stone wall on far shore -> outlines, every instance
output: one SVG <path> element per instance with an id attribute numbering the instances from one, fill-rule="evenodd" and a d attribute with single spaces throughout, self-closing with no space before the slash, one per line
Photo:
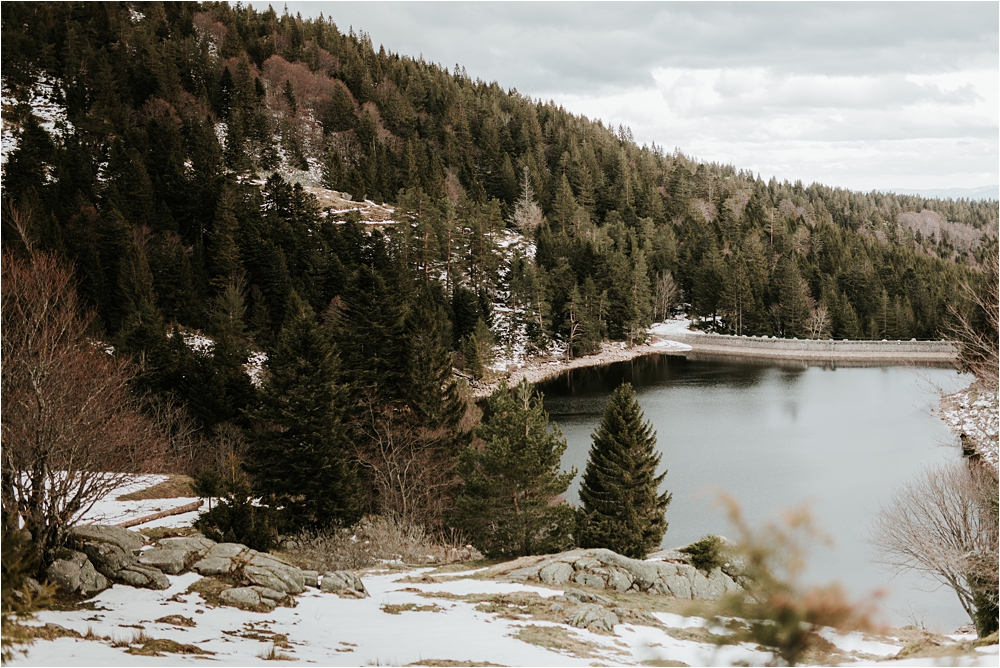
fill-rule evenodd
<path id="1" fill-rule="evenodd" d="M 786 339 L 766 337 L 725 335 L 704 333 L 673 332 L 658 335 L 662 338 L 691 345 L 695 351 L 703 350 L 722 353 L 730 351 L 734 354 L 791 357 L 845 359 L 905 359 L 933 361 L 954 361 L 958 353 L 957 345 L 950 341 L 903 341 Z"/>

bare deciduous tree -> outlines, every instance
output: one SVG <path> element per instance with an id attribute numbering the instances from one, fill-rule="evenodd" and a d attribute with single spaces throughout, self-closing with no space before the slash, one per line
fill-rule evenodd
<path id="1" fill-rule="evenodd" d="M 828 310 L 824 304 L 820 303 L 810 310 L 810 316 L 807 325 L 808 336 L 812 339 L 825 339 L 830 337 L 830 331 L 831 321 Z"/>
<path id="2" fill-rule="evenodd" d="M 53 257 L 30 251 L 25 259 L 4 251 L 2 259 L 2 392 L 4 412 L 2 423 L 2 513 L 31 532 L 44 564 L 49 563 L 63 543 L 68 529 L 99 500 L 123 483 L 130 474 L 153 471 L 160 464 L 167 444 L 154 422 L 140 412 L 140 400 L 128 387 L 136 372 L 129 361 L 110 354 L 85 336 L 93 316 L 82 314 L 70 272 L 60 267 Z"/>
<path id="3" fill-rule="evenodd" d="M 658 322 L 666 319 L 674 305 L 676 304 L 678 295 L 678 287 L 670 271 L 661 272 L 657 280 L 655 290 L 653 319 Z"/>
<path id="4" fill-rule="evenodd" d="M 970 308 L 960 309 L 953 304 L 948 307 L 954 320 L 948 332 L 961 343 L 959 362 L 963 370 L 971 372 L 993 391 L 997 390 L 1000 371 L 1000 304 L 1000 264 L 997 257 L 991 255 L 983 265 L 984 281 L 980 289 L 966 282 L 962 284 L 962 292 L 967 298 Z"/>
<path id="5" fill-rule="evenodd" d="M 890 502 L 882 508 L 872 527 L 870 541 L 878 550 L 880 562 L 902 571 L 913 570 L 953 589 L 970 618 L 975 618 L 974 592 L 969 583 L 971 578 L 982 583 L 984 588 L 997 592 L 998 585 L 998 551 L 997 480 L 995 472 L 988 466 L 967 463 L 963 461 L 925 470 L 911 482 L 895 492 Z"/>
<path id="6" fill-rule="evenodd" d="M 530 234 L 542 223 L 543 217 L 542 210 L 535 201 L 528 168 L 524 166 L 521 194 L 515 205 L 510 221 L 525 234 Z"/>

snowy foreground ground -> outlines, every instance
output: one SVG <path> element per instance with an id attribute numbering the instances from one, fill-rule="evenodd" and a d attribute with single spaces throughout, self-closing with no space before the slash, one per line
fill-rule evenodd
<path id="1" fill-rule="evenodd" d="M 697 637 L 705 631 L 705 619 L 666 612 L 652 612 L 655 624 L 617 624 L 613 634 L 599 634 L 523 613 L 510 599 L 540 597 L 544 607 L 564 590 L 480 579 L 482 569 L 471 563 L 460 571 L 393 565 L 361 573 L 370 598 L 348 599 L 308 588 L 294 608 L 280 607 L 269 613 L 248 612 L 229 607 L 214 607 L 187 588 L 201 576 L 191 573 L 169 577 L 172 587 L 162 592 L 117 585 L 90 600 L 80 610 L 40 612 L 30 625 L 56 624 L 81 636 L 36 641 L 13 665 L 34 666 L 85 666 L 252 665 L 279 659 L 337 666 L 392 665 L 456 665 L 559 666 L 621 665 L 766 665 L 774 657 L 749 645 L 716 647 Z M 888 660 L 894 665 L 936 665 L 997 666 L 997 646 L 987 647 L 965 656 L 892 660 L 905 643 L 896 637 L 873 637 L 829 631 L 823 635 L 837 648 L 836 661 L 871 663 Z M 191 502 L 184 498 L 137 501 L 108 500 L 93 511 L 92 522 L 128 518 Z M 196 647 L 202 654 L 134 655 L 140 635 Z M 191 513 L 157 520 L 157 526 L 181 526 L 191 523 Z M 160 476 L 145 476 L 120 492 L 125 493 L 162 481 Z M 951 640 L 969 640 L 972 636 L 954 636 Z"/>

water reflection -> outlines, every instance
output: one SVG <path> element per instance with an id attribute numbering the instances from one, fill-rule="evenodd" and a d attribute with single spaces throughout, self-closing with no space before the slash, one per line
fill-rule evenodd
<path id="1" fill-rule="evenodd" d="M 550 416 L 557 422 L 570 443 L 562 464 L 584 469 L 591 441 L 610 392 L 624 380 L 633 383 L 646 416 L 656 431 L 663 466 L 669 470 L 665 485 L 675 496 L 668 513 L 667 545 L 680 545 L 708 533 L 724 533 L 729 529 L 721 512 L 711 504 L 716 489 L 736 496 L 750 522 L 761 522 L 780 508 L 788 508 L 812 499 L 819 525 L 833 537 L 838 549 L 813 555 L 809 574 L 817 581 L 841 580 L 858 594 L 888 585 L 893 592 L 886 604 L 887 616 L 895 622 L 903 621 L 893 609 L 922 608 L 948 632 L 963 622 L 964 615 L 949 591 L 919 592 L 915 577 L 890 578 L 871 563 L 872 550 L 864 541 L 873 515 L 894 490 L 923 467 L 958 455 L 953 448 L 943 446 L 956 438 L 931 412 L 938 387 L 957 387 L 963 383 L 952 369 L 889 367 L 833 367 L 819 363 L 767 364 L 759 360 L 707 359 L 701 356 L 654 355 L 603 367 L 578 369 L 540 385 Z M 567 495 L 575 504 L 577 479 Z"/>

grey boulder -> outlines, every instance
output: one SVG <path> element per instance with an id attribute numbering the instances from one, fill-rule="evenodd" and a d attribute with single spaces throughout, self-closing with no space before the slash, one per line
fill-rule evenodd
<path id="1" fill-rule="evenodd" d="M 583 604 L 576 608 L 568 618 L 567 621 L 570 625 L 580 628 L 612 632 L 614 628 L 619 622 L 618 616 L 612 611 L 601 605 L 595 604 Z"/>
<path id="2" fill-rule="evenodd" d="M 240 587 L 227 589 L 221 592 L 220 599 L 224 604 L 245 609 L 271 611 L 286 597 L 285 593 L 262 586 L 251 586 L 249 587 Z"/>
<path id="3" fill-rule="evenodd" d="M 300 569 L 273 555 L 258 552 L 240 544 L 228 543 L 219 543 L 211 546 L 203 553 L 203 557 L 192 565 L 192 569 L 204 576 L 225 576 L 239 578 L 245 585 L 263 587 L 286 594 L 301 594 L 306 586 L 306 577 Z"/>
<path id="4" fill-rule="evenodd" d="M 368 594 L 359 576 L 353 572 L 347 571 L 325 572 L 320 585 L 321 591 L 336 593 L 338 596 L 352 598 L 367 598 Z"/>
<path id="5" fill-rule="evenodd" d="M 141 552 L 138 558 L 139 564 L 152 567 L 157 569 L 164 573 L 171 574 L 177 574 L 183 571 L 185 567 L 188 552 L 184 550 L 157 548 Z"/>
<path id="6" fill-rule="evenodd" d="M 89 597 L 107 588 L 108 582 L 105 576 L 97 572 L 93 565 L 84 553 L 72 552 L 68 558 L 55 561 L 49 566 L 45 575 L 61 589 L 69 593 L 78 594 Z"/>
<path id="7" fill-rule="evenodd" d="M 550 585 L 572 583 L 595 589 L 612 589 L 622 592 L 647 592 L 688 599 L 715 600 L 726 594 L 742 591 L 736 579 L 724 569 L 717 568 L 708 573 L 703 573 L 688 563 L 688 556 L 675 550 L 658 553 L 658 559 L 648 561 L 629 558 L 606 549 L 578 549 L 543 558 L 529 565 L 510 571 L 505 579 L 519 582 L 535 580 Z"/>
<path id="8" fill-rule="evenodd" d="M 169 581 L 163 573 L 157 569 L 149 566 L 141 565 L 133 554 L 124 550 L 116 544 L 105 542 L 88 542 L 83 545 L 84 551 L 97 570 L 111 581 L 130 585 L 131 586 L 161 590 L 169 588 Z"/>
<path id="9" fill-rule="evenodd" d="M 121 527 L 104 525 L 78 525 L 69 530 L 69 536 L 79 543 L 107 543 L 115 545 L 125 551 L 136 553 L 147 543 L 146 537 L 137 532 L 130 531 Z"/>

